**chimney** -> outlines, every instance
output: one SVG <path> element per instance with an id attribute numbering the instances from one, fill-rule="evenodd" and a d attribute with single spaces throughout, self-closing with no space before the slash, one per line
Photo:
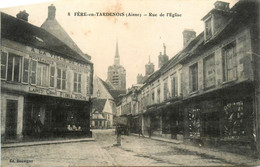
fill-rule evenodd
<path id="1" fill-rule="evenodd" d="M 54 7 L 52 3 L 51 6 L 48 7 L 48 19 L 50 20 L 54 20 L 55 18 L 56 12 L 56 8 L 55 5 Z"/>
<path id="2" fill-rule="evenodd" d="M 164 54 L 163 56 L 161 51 L 160 54 L 158 57 L 158 67 L 159 69 L 165 64 L 168 62 L 169 58 L 166 54 L 166 48 L 165 44 L 163 44 L 164 50 Z"/>
<path id="3" fill-rule="evenodd" d="M 217 1 L 214 3 L 215 9 L 225 11 L 229 11 L 230 10 L 229 5 L 229 3 L 221 1 Z"/>
<path id="4" fill-rule="evenodd" d="M 186 47 L 190 41 L 196 38 L 196 32 L 194 30 L 190 29 L 185 29 L 183 32 L 183 47 Z"/>
<path id="5" fill-rule="evenodd" d="M 17 18 L 28 22 L 28 18 L 29 14 L 25 12 L 27 11 L 24 10 L 22 11 L 20 11 L 16 16 Z"/>

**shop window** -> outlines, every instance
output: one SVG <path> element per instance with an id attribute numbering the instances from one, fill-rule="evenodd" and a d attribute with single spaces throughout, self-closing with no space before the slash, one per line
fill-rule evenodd
<path id="1" fill-rule="evenodd" d="M 21 82 L 21 63 L 22 59 L 21 56 L 16 55 L 11 53 L 9 53 L 8 61 L 7 78 L 8 81 Z"/>
<path id="2" fill-rule="evenodd" d="M 178 80 L 176 72 L 171 78 L 172 93 L 172 97 L 174 97 L 178 96 Z"/>
<path id="3" fill-rule="evenodd" d="M 232 42 L 232 43 L 223 48 L 223 80 L 226 81 L 231 81 L 236 79 L 237 77 L 237 68 L 236 51 L 236 47 L 235 42 Z"/>
<path id="4" fill-rule="evenodd" d="M 213 33 L 212 28 L 212 19 L 211 18 L 205 21 L 205 34 L 206 40 L 210 38 L 213 34 L 211 33 Z"/>
<path id="5" fill-rule="evenodd" d="M 1 52 L 1 79 L 6 79 L 7 64 L 7 53 L 5 52 Z"/>
<path id="6" fill-rule="evenodd" d="M 57 69 L 57 89 L 67 90 L 66 89 L 66 71 L 61 69 Z"/>
<path id="7" fill-rule="evenodd" d="M 191 109 L 190 109 L 188 114 L 189 124 L 189 136 L 192 137 L 197 138 L 195 137 L 200 137 L 201 129 L 201 125 L 200 110 L 200 109 L 195 107 Z"/>
<path id="8" fill-rule="evenodd" d="M 243 101 L 239 101 L 235 102 L 227 103 L 224 107 L 224 113 L 225 117 L 224 124 L 224 136 L 230 138 L 238 138 L 246 135 L 246 127 L 247 123 L 246 119 L 248 119 L 248 116 L 244 115 L 246 114 L 244 111 L 244 105 Z"/>
<path id="9" fill-rule="evenodd" d="M 190 71 L 189 75 L 190 83 L 190 92 L 194 92 L 198 90 L 198 65 L 197 63 L 195 64 L 191 66 L 190 65 L 190 70 L 188 71 Z"/>
<path id="10" fill-rule="evenodd" d="M 163 91 L 164 95 L 164 100 L 167 100 L 169 91 L 168 90 L 168 81 L 166 78 L 164 81 L 164 93 Z"/>
<path id="11" fill-rule="evenodd" d="M 75 73 L 74 74 L 74 92 L 81 93 L 81 74 Z"/>
<path id="12" fill-rule="evenodd" d="M 28 83 L 29 81 L 29 59 L 28 58 L 24 58 L 23 67 L 23 83 Z"/>
<path id="13" fill-rule="evenodd" d="M 204 59 L 204 87 L 207 88 L 215 86 L 215 57 L 214 53 L 210 55 Z"/>
<path id="14" fill-rule="evenodd" d="M 48 65 L 43 63 L 38 62 L 37 71 L 37 85 L 47 87 L 48 85 L 49 73 L 48 69 L 49 71 Z"/>
<path id="15" fill-rule="evenodd" d="M 52 66 L 50 69 L 50 87 L 54 87 L 54 86 L 55 82 L 54 84 L 55 80 L 55 67 Z"/>
<path id="16" fill-rule="evenodd" d="M 36 73 L 37 65 L 37 61 L 33 60 L 31 60 L 31 77 L 30 81 L 32 85 L 35 85 L 36 83 Z"/>

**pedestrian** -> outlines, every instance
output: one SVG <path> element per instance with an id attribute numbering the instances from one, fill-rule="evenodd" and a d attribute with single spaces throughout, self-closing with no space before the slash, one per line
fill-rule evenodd
<path id="1" fill-rule="evenodd" d="M 151 138 L 152 132 L 150 125 L 149 127 L 148 125 L 147 129 L 149 137 L 150 138 Z"/>
<path id="2" fill-rule="evenodd" d="M 117 140 L 117 144 L 113 144 L 116 146 L 121 146 L 121 139 L 122 129 L 119 124 L 116 128 Z"/>
<path id="3" fill-rule="evenodd" d="M 140 125 L 138 131 L 139 137 L 139 139 L 141 134 L 143 138 L 145 136 L 143 135 L 141 126 Z"/>
<path id="4" fill-rule="evenodd" d="M 42 125 L 43 127 L 41 120 L 40 119 L 40 115 L 38 115 L 35 122 L 35 132 L 37 137 L 40 137 L 40 135 L 42 131 Z"/>

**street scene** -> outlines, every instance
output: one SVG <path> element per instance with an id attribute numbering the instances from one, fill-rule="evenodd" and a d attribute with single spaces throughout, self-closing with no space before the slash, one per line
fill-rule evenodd
<path id="1" fill-rule="evenodd" d="M 57 0 L 53 2 L 38 3 L 21 6 L 1 6 L 1 160 L 2 166 L 167 166 L 255 166 L 260 165 L 260 18 L 260 0 L 200 0 L 179 1 L 175 0 L 162 2 L 159 0 L 141 1 L 101 0 L 97 2 L 77 0 L 73 1 Z"/>
<path id="2" fill-rule="evenodd" d="M 122 146 L 113 146 L 116 142 L 116 136 L 114 130 L 95 130 L 93 136 L 96 141 L 75 142 L 59 144 L 45 145 L 40 145 L 21 147 L 2 148 L 2 166 L 50 166 L 48 167 L 57 166 L 134 166 L 190 166 L 192 163 L 192 166 L 234 166 L 248 165 L 252 166 L 259 164 L 259 160 L 221 151 L 216 149 L 202 149 L 197 146 L 188 146 L 178 142 L 173 143 L 146 138 L 133 135 L 127 136 L 122 136 Z M 16 162 L 18 160 L 25 160 L 29 161 L 28 163 L 24 162 Z M 15 162 L 10 162 L 10 160 L 14 160 Z"/>

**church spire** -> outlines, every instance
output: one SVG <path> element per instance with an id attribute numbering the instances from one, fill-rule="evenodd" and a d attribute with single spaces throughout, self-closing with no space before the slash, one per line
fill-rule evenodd
<path id="1" fill-rule="evenodd" d="M 116 42 L 116 51 L 114 61 L 114 65 L 120 65 L 120 60 L 118 48 L 118 39 Z"/>

